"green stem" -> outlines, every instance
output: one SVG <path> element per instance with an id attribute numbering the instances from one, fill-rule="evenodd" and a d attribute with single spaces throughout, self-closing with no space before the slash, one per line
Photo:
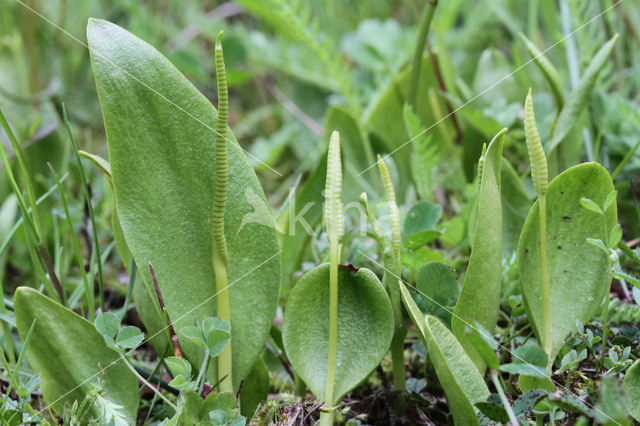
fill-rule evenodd
<path id="1" fill-rule="evenodd" d="M 604 366 L 604 359 L 606 351 L 607 342 L 608 334 L 608 321 L 609 307 L 611 288 L 611 282 L 609 284 L 605 300 L 604 301 L 603 326 L 602 343 L 600 356 L 599 363 L 599 370 L 602 371 Z M 609 244 L 607 228 L 606 215 L 606 210 L 602 216 L 604 227 L 604 243 L 607 248 L 609 248 Z M 607 255 L 607 267 L 609 271 L 611 268 L 609 257 Z"/>
<path id="2" fill-rule="evenodd" d="M 404 391 L 406 388 L 406 375 L 404 361 L 404 341 L 405 333 L 398 333 L 397 329 L 392 342 L 391 350 L 394 386 L 395 390 Z"/>
<path id="3" fill-rule="evenodd" d="M 208 366 L 210 355 L 209 347 L 205 346 L 203 361 L 200 370 L 199 374 L 197 378 L 196 383 L 198 383 L 198 395 L 202 395 L 203 390 L 206 379 L 206 373 Z"/>
<path id="4" fill-rule="evenodd" d="M 539 245 L 540 255 L 541 293 L 542 299 L 544 320 L 543 343 L 543 348 L 547 354 L 551 363 L 552 341 L 552 322 L 550 304 L 550 292 L 547 265 L 547 246 L 546 223 L 546 195 L 539 195 L 539 231 L 540 247 Z"/>
<path id="5" fill-rule="evenodd" d="M 509 417 L 510 422 L 512 426 L 519 426 L 519 423 L 505 394 L 503 387 L 500 382 L 497 372 L 492 370 L 491 375 L 492 381 L 496 389 L 502 403 Z"/>
<path id="6" fill-rule="evenodd" d="M 226 265 L 221 258 L 219 251 L 215 250 L 213 255 L 214 271 L 216 280 L 217 294 L 216 298 L 217 302 L 217 317 L 230 321 L 230 303 L 229 292 L 227 282 L 227 274 Z M 232 355 L 231 344 L 228 344 L 218 357 L 218 375 L 220 382 L 220 390 L 224 392 L 233 392 L 232 371 Z"/>
<path id="7" fill-rule="evenodd" d="M 179 408 L 167 398 L 154 386 L 149 382 L 140 374 L 138 372 L 135 368 L 125 356 L 121 355 L 121 358 L 126 366 L 127 366 L 142 383 L 150 389 L 157 395 L 166 403 L 171 407 L 177 412 Z"/>
<path id="8" fill-rule="evenodd" d="M 394 334 L 391 346 L 394 386 L 398 390 L 404 390 L 406 386 L 406 374 L 404 368 L 404 339 L 406 335 L 406 329 L 403 321 L 401 296 L 397 280 L 401 278 L 402 270 L 402 241 L 399 214 L 393 185 L 390 174 L 382 158 L 378 155 L 378 165 L 387 198 L 391 228 L 391 239 L 388 247 L 382 247 L 385 267 L 389 272 L 385 273 L 386 288 L 391 301 L 394 318 Z"/>
<path id="9" fill-rule="evenodd" d="M 383 255 L 385 268 L 389 270 L 384 275 L 385 284 L 391 301 L 394 318 L 394 333 L 391 345 L 391 351 L 394 388 L 401 391 L 406 390 L 406 375 L 404 361 L 404 342 L 407 332 L 403 322 L 402 311 L 402 306 L 400 290 L 398 286 L 398 281 L 401 275 L 401 267 L 398 258 L 394 256 L 388 248 Z"/>
<path id="10" fill-rule="evenodd" d="M 430 27 L 435 11 L 437 4 L 437 0 L 427 0 L 422 17 L 413 57 L 409 84 L 409 88 L 407 94 L 407 102 L 413 109 L 415 106 L 422 63 L 423 53 Z"/>
<path id="11" fill-rule="evenodd" d="M 611 177 L 614 181 L 618 174 L 622 171 L 624 167 L 633 157 L 636 152 L 640 146 L 640 139 L 639 139 L 634 146 L 624 157 L 615 169 L 612 174 Z"/>
<path id="12" fill-rule="evenodd" d="M 337 364 L 338 317 L 338 266 L 340 250 L 340 244 L 336 241 L 332 241 L 330 247 L 330 298 L 329 321 L 328 367 L 325 385 L 324 402 L 326 407 L 329 411 L 321 413 L 321 417 L 320 422 L 321 426 L 332 426 L 335 413 L 333 408 L 334 396 L 333 394 L 334 390 L 335 376 Z"/>

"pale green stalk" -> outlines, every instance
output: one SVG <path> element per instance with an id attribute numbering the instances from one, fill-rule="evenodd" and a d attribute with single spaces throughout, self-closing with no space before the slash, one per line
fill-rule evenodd
<path id="1" fill-rule="evenodd" d="M 121 355 L 121 358 L 126 366 L 129 368 L 140 381 L 157 395 L 166 403 L 172 408 L 176 411 L 178 411 L 178 407 L 167 398 L 154 386 L 143 377 L 135 368 L 125 356 Z"/>
<path id="2" fill-rule="evenodd" d="M 548 184 L 548 175 L 546 158 L 536 124 L 531 88 L 525 102 L 525 116 L 524 123 L 527 148 L 530 159 L 533 184 L 539 198 L 539 235 L 540 243 L 539 248 L 541 283 L 541 291 L 544 321 L 544 327 L 542 339 L 543 348 L 551 361 L 552 341 L 552 320 L 550 306 L 550 295 L 549 280 L 547 266 L 547 246 L 546 223 L 546 195 Z"/>
<path id="3" fill-rule="evenodd" d="M 342 180 L 342 170 L 340 152 L 340 139 L 338 131 L 334 131 L 331 136 L 328 154 L 327 174 L 325 190 L 324 223 L 330 245 L 330 271 L 329 294 L 329 333 L 327 373 L 325 382 L 324 403 L 327 410 L 321 413 L 320 426 L 331 426 L 335 415 L 334 400 L 334 388 L 337 363 L 338 325 L 338 265 L 340 257 L 341 244 L 340 244 L 343 233 L 343 210 L 341 198 Z"/>
<path id="4" fill-rule="evenodd" d="M 213 238 L 214 242 L 213 259 L 213 266 L 216 284 L 217 317 L 231 322 L 230 301 L 227 272 L 228 255 L 224 230 L 224 216 L 227 197 L 228 175 L 227 133 L 228 111 L 228 92 L 222 46 L 220 41 L 223 34 L 222 30 L 218 35 L 215 47 L 215 59 L 218 94 L 218 112 L 216 124 L 216 163 L 215 190 L 213 204 Z M 232 367 L 232 345 L 228 344 L 219 356 L 217 362 L 220 381 L 220 390 L 224 392 L 233 392 Z"/>
<path id="5" fill-rule="evenodd" d="M 602 340 L 600 357 L 599 362 L 599 370 L 602 371 L 604 366 L 604 361 L 607 343 L 608 334 L 608 321 L 609 307 L 611 288 L 611 284 L 609 284 L 608 289 L 606 293 L 606 297 L 604 301 L 603 324 Z M 607 229 L 606 214 L 606 209 L 602 215 L 604 226 L 604 241 L 605 247 L 609 248 L 609 241 Z M 609 256 L 607 256 L 607 267 L 609 270 L 611 269 Z"/>
<path id="6" fill-rule="evenodd" d="M 500 382 L 498 375 L 496 371 L 492 371 L 491 374 L 492 381 L 496 389 L 504 408 L 508 415 L 511 426 L 519 426 L 519 423 L 507 398 L 505 394 L 501 383 Z"/>
<path id="7" fill-rule="evenodd" d="M 198 377 L 197 376 L 196 382 L 198 385 L 198 395 L 202 395 L 203 390 L 206 379 L 206 369 L 207 371 L 210 356 L 210 352 L 209 347 L 205 344 L 203 356 L 203 360 Z"/>
<path id="8" fill-rule="evenodd" d="M 401 277 L 401 251 L 402 243 L 399 214 L 393 185 L 390 174 L 387 167 L 382 158 L 378 155 L 378 165 L 381 177 L 385 190 L 391 226 L 391 245 L 393 261 L 389 265 L 385 258 L 385 268 L 393 272 L 396 278 L 388 280 L 387 289 L 392 305 L 394 317 L 394 335 L 391 346 L 394 386 L 398 390 L 404 390 L 406 386 L 406 376 L 404 364 L 404 339 L 406 335 L 406 329 L 403 324 L 401 295 L 396 283 L 397 277 Z M 390 272 L 385 272 L 385 276 L 388 276 Z"/>

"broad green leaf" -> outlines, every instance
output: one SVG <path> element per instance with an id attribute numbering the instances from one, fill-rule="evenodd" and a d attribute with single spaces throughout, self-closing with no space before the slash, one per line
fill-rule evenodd
<path id="1" fill-rule="evenodd" d="M 432 316 L 425 316 L 421 313 L 404 284 L 399 283 L 403 301 L 411 319 L 418 331 L 421 339 L 427 348 L 430 359 L 433 363 L 438 379 L 444 390 L 448 404 L 456 425 L 479 425 L 474 403 L 486 401 L 490 394 L 485 382 L 476 367 L 454 335 L 436 318 Z"/>
<path id="2" fill-rule="evenodd" d="M 546 150 L 549 153 L 555 150 L 570 132 L 577 121 L 582 111 L 586 105 L 600 73 L 606 64 L 609 57 L 619 36 L 618 33 L 607 42 L 596 54 L 582 75 L 580 80 L 577 85 L 569 95 L 558 117 L 554 130 L 552 139 Z"/>
<path id="3" fill-rule="evenodd" d="M 334 390 L 334 401 L 327 401 L 327 405 L 336 403 L 349 391 L 362 382 L 379 363 L 387 352 L 392 338 L 394 321 L 390 302 L 385 290 L 375 274 L 364 268 L 354 271 L 350 268 L 339 267 L 338 318 L 338 340 L 336 376 Z M 329 264 L 322 264 L 307 272 L 297 283 L 290 295 L 286 306 L 283 327 L 283 341 L 286 352 L 293 367 L 316 397 L 323 398 L 328 361 L 329 319 Z"/>
<path id="4" fill-rule="evenodd" d="M 617 222 L 616 206 L 608 210 L 605 217 L 585 209 L 579 199 L 586 197 L 601 205 L 613 188 L 610 176 L 603 167 L 595 163 L 587 163 L 573 167 L 556 177 L 549 185 L 546 197 L 547 225 L 547 255 L 552 325 L 552 348 L 549 361 L 551 365 L 568 334 L 576 329 L 576 320 L 587 323 L 601 304 L 611 281 L 607 254 L 590 244 L 586 238 L 605 239 L 609 231 Z M 544 348 L 541 331 L 545 328 L 542 301 L 540 296 L 539 237 L 539 218 L 538 201 L 536 201 L 530 211 L 522 231 L 518 249 L 518 257 L 523 295 L 528 316 L 540 344 Z"/>
<path id="5" fill-rule="evenodd" d="M 116 25 L 101 20 L 90 20 L 87 33 L 93 69 L 105 122 L 118 216 L 126 242 L 139 265 L 153 263 L 168 313 L 177 328 L 208 316 L 216 316 L 215 286 L 212 262 L 212 234 L 211 223 L 215 169 L 214 133 L 216 113 L 212 105 L 154 48 Z M 233 359 L 233 377 L 235 387 L 247 375 L 262 349 L 277 306 L 280 279 L 277 241 L 272 217 L 243 224 L 245 215 L 269 209 L 254 172 L 229 131 L 229 170 L 228 197 L 225 214 L 225 233 L 230 257 L 228 276 L 230 287 Z M 200 365 L 201 351 L 185 339 L 181 344 L 187 358 Z M 148 274 L 141 274 L 151 302 L 155 297 L 155 290 Z M 255 198 L 265 205 L 254 205 Z"/>
<path id="6" fill-rule="evenodd" d="M 240 400 L 241 414 L 251 419 L 259 405 L 266 400 L 269 393 L 270 386 L 269 382 L 270 378 L 269 372 L 261 356 L 255 363 L 250 373 L 245 380 L 239 398 Z"/>
<path id="7" fill-rule="evenodd" d="M 475 320 L 490 332 L 494 330 L 497 322 L 502 284 L 502 212 L 500 186 L 502 148 L 506 129 L 502 129 L 494 138 L 487 148 L 484 163 L 478 198 L 477 224 L 470 258 L 462 289 L 453 313 L 452 330 L 482 374 L 485 369 L 484 362 L 465 334 L 465 326 L 473 324 Z"/>
<path id="8" fill-rule="evenodd" d="M 162 354 L 170 349 L 171 345 L 168 336 L 164 329 L 165 323 L 155 291 L 150 295 L 141 275 L 140 268 L 136 270 L 135 282 L 139 284 L 133 286 L 132 296 L 135 301 L 136 309 L 145 327 L 148 334 L 147 338 L 158 354 Z M 118 217 L 115 199 L 112 214 L 112 229 L 116 246 L 126 269 L 129 274 L 132 263 L 132 256 L 129 248 L 125 240 L 123 232 Z M 110 163 L 101 157 L 83 151 L 79 151 L 80 155 L 90 160 L 105 176 L 110 184 L 111 190 L 114 191 Z"/>
<path id="9" fill-rule="evenodd" d="M 15 291 L 14 302 L 17 326 L 20 335 L 23 340 L 35 318 L 36 323 L 27 352 L 27 358 L 33 370 L 42 374 L 42 392 L 45 400 L 58 413 L 62 414 L 65 404 L 71 404 L 76 400 L 81 402 L 94 384 L 100 379 L 102 388 L 106 393 L 106 398 L 115 404 L 122 406 L 122 413 L 130 422 L 135 423 L 139 398 L 138 385 L 135 375 L 124 365 L 116 351 L 107 347 L 103 337 L 90 322 L 33 289 L 21 286 Z M 94 415 L 98 415 L 98 407 L 93 407 Z"/>
<path id="10" fill-rule="evenodd" d="M 629 413 L 635 420 L 640 422 L 640 361 L 636 361 L 627 371 L 623 380 L 623 386 L 629 402 Z"/>

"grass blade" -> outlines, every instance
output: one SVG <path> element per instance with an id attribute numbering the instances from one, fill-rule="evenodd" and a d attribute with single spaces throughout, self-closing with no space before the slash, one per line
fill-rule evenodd
<path id="1" fill-rule="evenodd" d="M 552 139 L 547 150 L 550 154 L 562 142 L 572 129 L 578 119 L 580 114 L 586 105 L 601 71 L 605 66 L 610 55 L 619 36 L 617 34 L 611 39 L 598 51 L 585 71 L 578 84 L 568 97 L 564 106 L 561 111 L 555 126 Z"/>

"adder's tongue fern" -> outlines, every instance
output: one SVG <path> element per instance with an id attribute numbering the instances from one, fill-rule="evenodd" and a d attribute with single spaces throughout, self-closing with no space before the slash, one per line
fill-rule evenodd
<path id="1" fill-rule="evenodd" d="M 530 158 L 532 176 L 534 188 L 539 196 L 545 196 L 548 185 L 548 177 L 547 162 L 536 124 L 531 90 L 530 88 L 525 103 L 525 110 L 524 127 L 528 154 Z"/>
<path id="2" fill-rule="evenodd" d="M 342 183 L 342 169 L 340 153 L 340 137 L 338 131 L 333 131 L 330 140 L 328 154 L 326 183 L 325 187 L 324 224 L 330 244 L 330 277 L 329 294 L 330 298 L 329 311 L 329 336 L 327 373 L 324 392 L 325 405 L 329 411 L 321 413 L 321 426 L 328 426 L 333 424 L 334 410 L 331 406 L 334 401 L 334 395 L 335 377 L 337 365 L 338 321 L 338 265 L 340 254 L 340 241 L 344 233 L 343 210 L 341 197 Z"/>
<path id="3" fill-rule="evenodd" d="M 227 274 L 228 254 L 224 231 L 224 220 L 228 181 L 227 127 L 228 115 L 228 94 L 222 46 L 220 41 L 223 31 L 218 34 L 215 47 L 216 74 L 218 91 L 218 112 L 216 126 L 215 180 L 213 206 L 213 265 L 216 283 L 217 316 L 231 322 L 230 311 L 230 300 L 227 282 Z M 220 382 L 220 389 L 224 391 L 233 392 L 232 369 L 232 345 L 228 344 L 218 358 L 218 375 Z"/>
<path id="4" fill-rule="evenodd" d="M 533 183 L 539 198 L 539 212 L 540 268 L 541 290 L 542 301 L 544 320 L 544 327 L 542 339 L 543 348 L 548 355 L 551 355 L 552 345 L 552 338 L 550 300 L 550 292 L 547 265 L 546 220 L 546 195 L 548 184 L 548 174 L 546 158 L 539 134 L 537 129 L 533 105 L 532 93 L 530 88 L 525 103 L 525 110 L 524 125 L 527 148 L 530 159 L 530 164 Z"/>
<path id="5" fill-rule="evenodd" d="M 228 92 L 225 67 L 221 42 L 222 30 L 217 37 L 215 48 L 215 58 L 218 98 L 218 112 L 216 124 L 216 167 L 215 186 L 213 218 L 215 249 L 219 251 L 226 266 L 228 259 L 226 241 L 224 235 L 224 213 L 227 194 L 228 178 L 227 140 L 226 136 L 227 132 L 228 110 Z"/>
<path id="6" fill-rule="evenodd" d="M 323 221 L 329 241 L 333 243 L 338 242 L 343 235 L 344 229 L 341 194 L 342 186 L 342 169 L 340 153 L 340 136 L 338 132 L 334 131 L 331 136 L 328 154 L 327 173 L 325 189 L 325 200 Z"/>

